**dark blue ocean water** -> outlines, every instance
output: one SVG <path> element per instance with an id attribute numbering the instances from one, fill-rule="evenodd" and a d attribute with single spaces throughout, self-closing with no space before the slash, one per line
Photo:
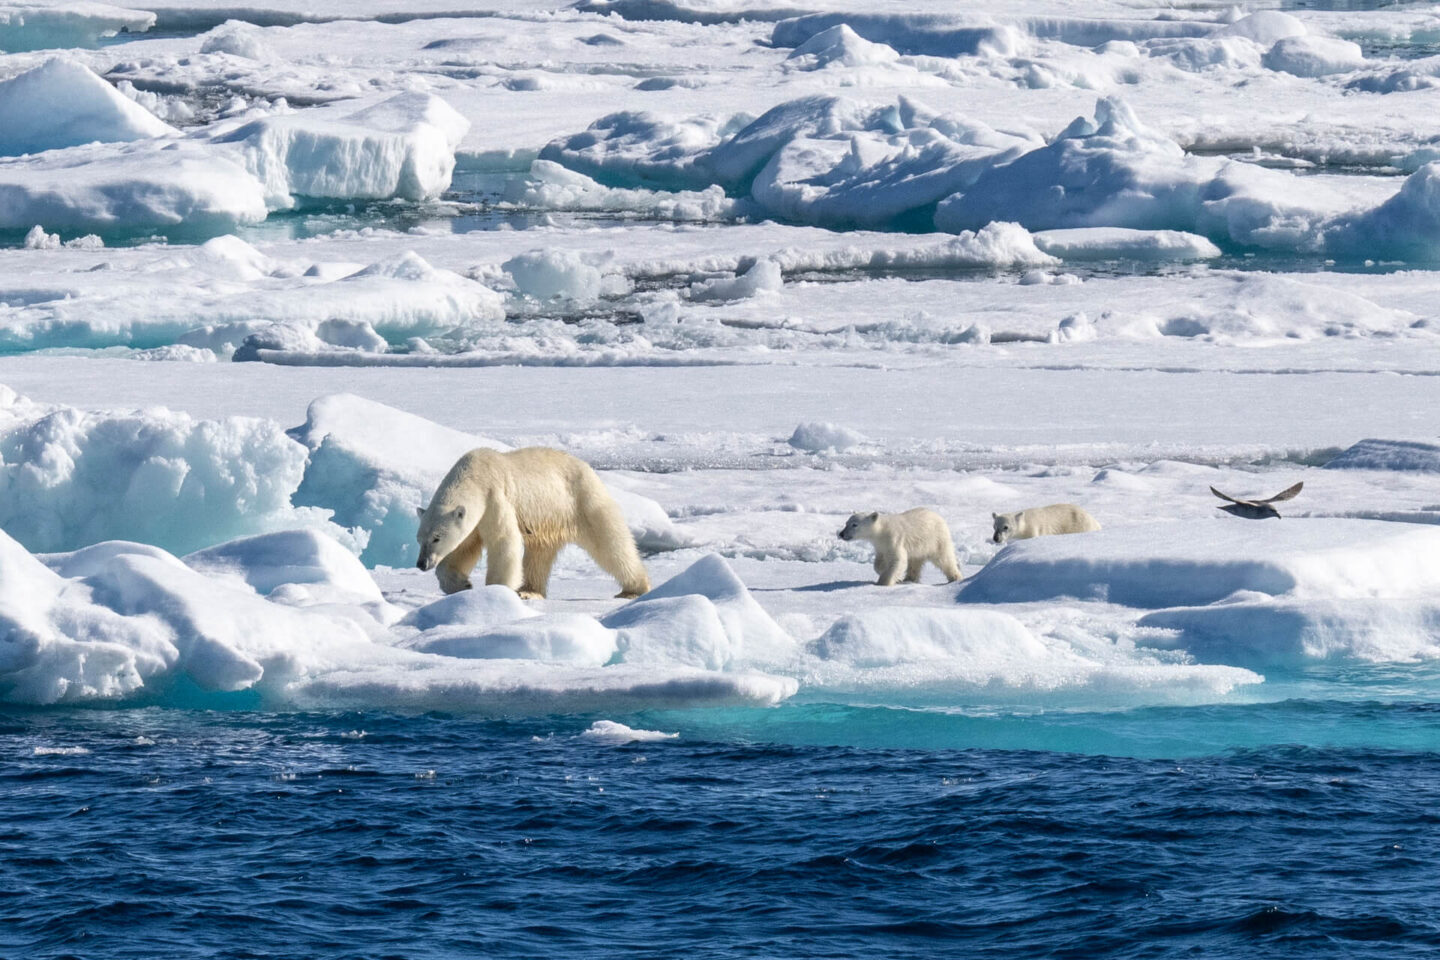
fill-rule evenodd
<path id="1" fill-rule="evenodd" d="M 615 745 L 579 735 L 594 717 L 514 722 L 375 714 L 271 714 L 147 709 L 0 713 L 0 954 L 3 958 L 656 957 L 1419 957 L 1440 952 L 1440 753 L 1421 747 L 1267 745 L 1175 759 L 1009 749 L 926 749 L 768 743 L 742 734 L 743 712 L 678 721 L 680 740 Z M 1334 729 L 1416 728 L 1434 743 L 1440 712 L 1425 703 L 1296 704 L 1145 712 L 1115 718 L 1134 727 L 1206 728 L 1205 712 L 1238 711 L 1223 723 L 1272 730 L 1265 712 L 1287 714 L 1298 731 L 1328 718 Z M 880 718 L 847 708 L 811 705 L 770 712 L 776 722 L 846 725 Z M 680 715 L 627 718 L 633 725 L 662 725 Z"/>

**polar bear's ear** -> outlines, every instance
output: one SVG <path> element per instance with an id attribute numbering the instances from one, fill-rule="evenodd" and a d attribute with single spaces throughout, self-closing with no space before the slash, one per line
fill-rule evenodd
<path id="1" fill-rule="evenodd" d="M 416 511 L 417 517 L 423 518 L 428 508 L 424 506 L 417 506 Z"/>
<path id="2" fill-rule="evenodd" d="M 877 510 L 876 512 L 872 512 L 869 516 L 869 521 L 874 521 L 878 520 L 879 515 Z"/>

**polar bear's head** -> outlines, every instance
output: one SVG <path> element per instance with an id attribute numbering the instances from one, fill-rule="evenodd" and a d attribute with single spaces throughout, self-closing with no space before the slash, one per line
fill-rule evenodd
<path id="1" fill-rule="evenodd" d="M 469 533 L 471 525 L 466 524 L 466 509 L 464 505 L 450 507 L 433 501 L 430 506 L 417 508 L 420 522 L 417 537 L 419 552 L 416 567 L 421 570 L 427 571 L 432 569 L 459 545 Z"/>
<path id="2" fill-rule="evenodd" d="M 855 513 L 847 521 L 845 525 L 838 533 L 840 539 L 848 541 L 856 539 L 868 539 L 873 535 L 876 521 L 880 518 L 878 512 L 869 513 Z"/>
<path id="3" fill-rule="evenodd" d="M 997 544 L 1004 543 L 1013 536 L 1016 526 L 1016 514 L 992 514 L 994 530 L 993 535 L 993 542 Z"/>

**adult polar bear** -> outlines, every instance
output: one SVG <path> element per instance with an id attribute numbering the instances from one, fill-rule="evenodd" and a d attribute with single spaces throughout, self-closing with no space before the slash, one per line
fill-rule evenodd
<path id="1" fill-rule="evenodd" d="M 506 452 L 483 449 L 470 450 L 455 463 L 440 484 L 428 507 L 419 508 L 419 570 L 435 569 L 442 589 L 449 594 L 471 587 L 469 576 L 484 550 L 488 551 L 485 583 L 509 586 L 525 598 L 544 598 L 555 557 L 566 543 L 576 543 L 621 584 L 621 598 L 635 597 L 650 591 L 649 580 L 621 510 L 589 465 L 562 451 L 537 446 Z"/>

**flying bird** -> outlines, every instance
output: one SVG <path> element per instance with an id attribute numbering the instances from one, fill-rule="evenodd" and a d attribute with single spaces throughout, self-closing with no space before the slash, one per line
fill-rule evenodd
<path id="1" fill-rule="evenodd" d="M 1280 516 L 1279 511 L 1271 504 L 1292 499 L 1299 494 L 1303 486 L 1303 481 L 1297 483 L 1274 496 L 1260 500 L 1252 500 L 1240 499 L 1223 493 L 1211 486 L 1210 490 L 1217 497 L 1229 503 L 1218 508 L 1235 516 L 1251 519 L 1263 519 Z"/>

